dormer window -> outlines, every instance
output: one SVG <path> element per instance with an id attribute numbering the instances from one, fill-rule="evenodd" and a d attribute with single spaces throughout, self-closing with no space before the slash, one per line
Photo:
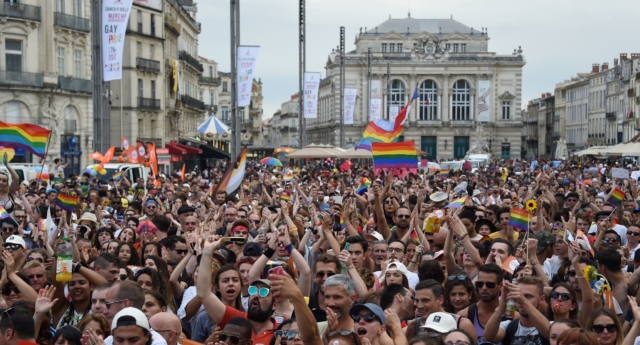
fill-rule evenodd
<path id="1" fill-rule="evenodd" d="M 394 53 L 395 51 L 395 45 L 394 43 L 390 43 L 389 46 L 390 49 L 389 50 L 390 53 Z"/>
<path id="2" fill-rule="evenodd" d="M 462 44 L 461 45 L 461 52 L 464 53 L 466 52 L 467 45 L 464 43 Z"/>
<path id="3" fill-rule="evenodd" d="M 455 43 L 453 45 L 453 52 L 456 53 L 459 51 L 459 44 Z"/>
<path id="4" fill-rule="evenodd" d="M 382 53 L 386 53 L 387 51 L 387 45 L 386 43 L 382 43 Z"/>
<path id="5" fill-rule="evenodd" d="M 403 49 L 403 44 L 399 43 L 398 42 L 397 47 L 398 53 L 402 53 Z"/>

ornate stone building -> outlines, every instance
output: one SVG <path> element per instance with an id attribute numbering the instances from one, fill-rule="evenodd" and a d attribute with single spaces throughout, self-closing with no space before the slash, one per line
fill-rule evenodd
<path id="1" fill-rule="evenodd" d="M 367 110 L 370 98 L 380 98 L 381 118 L 388 119 L 392 107 L 402 107 L 409 101 L 417 85 L 419 97 L 413 104 L 404 129 L 403 140 L 414 140 L 416 147 L 426 152 L 435 159 L 462 158 L 471 145 L 471 139 L 479 120 L 486 123 L 484 127 L 485 139 L 496 157 L 520 157 L 522 70 L 525 60 L 521 49 L 515 50 L 512 55 L 499 55 L 488 50 L 489 38 L 486 29 L 476 30 L 451 19 L 418 19 L 410 17 L 402 19 L 390 19 L 370 29 L 360 30 L 355 39 L 356 49 L 345 54 L 345 88 L 358 88 L 353 125 L 345 125 L 345 147 L 353 147 L 360 138 L 370 118 Z M 339 144 L 340 114 L 340 55 L 333 50 L 326 64 L 326 76 L 319 87 L 318 119 L 307 119 L 307 143 L 326 143 Z M 367 66 L 367 50 L 371 48 L 371 80 L 373 85 L 379 83 L 380 89 L 369 97 L 367 90 L 368 79 Z M 489 90 L 480 94 L 480 84 Z M 387 86 L 387 65 L 391 71 Z"/>

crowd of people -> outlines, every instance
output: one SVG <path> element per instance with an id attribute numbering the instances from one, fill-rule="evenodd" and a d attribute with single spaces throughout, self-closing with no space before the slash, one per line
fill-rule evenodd
<path id="1" fill-rule="evenodd" d="M 376 176 L 370 166 L 354 165 L 346 171 L 324 164 L 278 169 L 249 161 L 240 188 L 229 194 L 216 188 L 226 171 L 221 167 L 130 180 L 102 180 L 100 175 L 72 175 L 49 181 L 22 181 L 8 163 L 0 174 L 0 204 L 8 215 L 0 214 L 1 259 L 0 344 L 91 345 L 174 345 L 178 344 L 285 345 L 313 344 L 352 345 L 476 345 L 496 344 L 607 345 L 640 344 L 640 308 L 637 303 L 640 279 L 640 193 L 636 179 L 613 178 L 612 166 L 570 161 L 560 162 L 501 160 L 474 171 L 452 171 L 447 175 L 434 170 L 396 175 L 383 172 Z M 58 251 L 66 241 L 72 246 L 72 280 L 56 279 Z M 59 203 L 60 195 L 80 197 L 72 213 Z M 514 211 L 528 210 L 524 227 L 514 222 Z"/>

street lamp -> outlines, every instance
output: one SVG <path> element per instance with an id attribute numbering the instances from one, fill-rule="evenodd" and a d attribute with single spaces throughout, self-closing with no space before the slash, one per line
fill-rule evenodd
<path id="1" fill-rule="evenodd" d="M 492 142 L 496 140 L 494 136 L 491 134 L 489 134 L 487 138 L 487 140 L 489 144 L 489 149 L 492 150 Z"/>

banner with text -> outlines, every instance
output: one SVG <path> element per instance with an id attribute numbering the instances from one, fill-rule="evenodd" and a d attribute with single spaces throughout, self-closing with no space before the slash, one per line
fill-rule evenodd
<path id="1" fill-rule="evenodd" d="M 102 13 L 102 27 L 103 73 L 103 81 L 109 81 L 122 79 L 122 60 L 124 47 L 125 35 L 133 0 L 103 0 Z"/>
<path id="2" fill-rule="evenodd" d="M 357 93 L 358 88 L 344 88 L 344 125 L 350 125 L 354 123 L 354 115 L 355 105 Z"/>
<path id="3" fill-rule="evenodd" d="M 237 46 L 237 106 L 242 107 L 250 105 L 252 85 L 255 68 L 260 47 L 256 46 Z"/>
<path id="4" fill-rule="evenodd" d="M 382 103 L 382 99 L 371 99 L 370 102 L 370 120 L 373 121 L 381 118 Z"/>
<path id="5" fill-rule="evenodd" d="M 304 110 L 304 118 L 317 118 L 317 105 L 319 85 L 321 76 L 321 73 L 315 72 L 304 72 L 304 85 L 303 90 L 304 98 L 303 102 Z"/>
<path id="6" fill-rule="evenodd" d="M 491 87 L 490 89 L 491 82 L 488 80 L 480 80 L 478 82 L 477 105 L 477 121 L 482 122 L 490 122 L 490 107 L 491 109 L 490 97 Z"/>
<path id="7" fill-rule="evenodd" d="M 389 121 L 394 123 L 400 110 L 400 107 L 398 106 L 389 106 Z"/>

